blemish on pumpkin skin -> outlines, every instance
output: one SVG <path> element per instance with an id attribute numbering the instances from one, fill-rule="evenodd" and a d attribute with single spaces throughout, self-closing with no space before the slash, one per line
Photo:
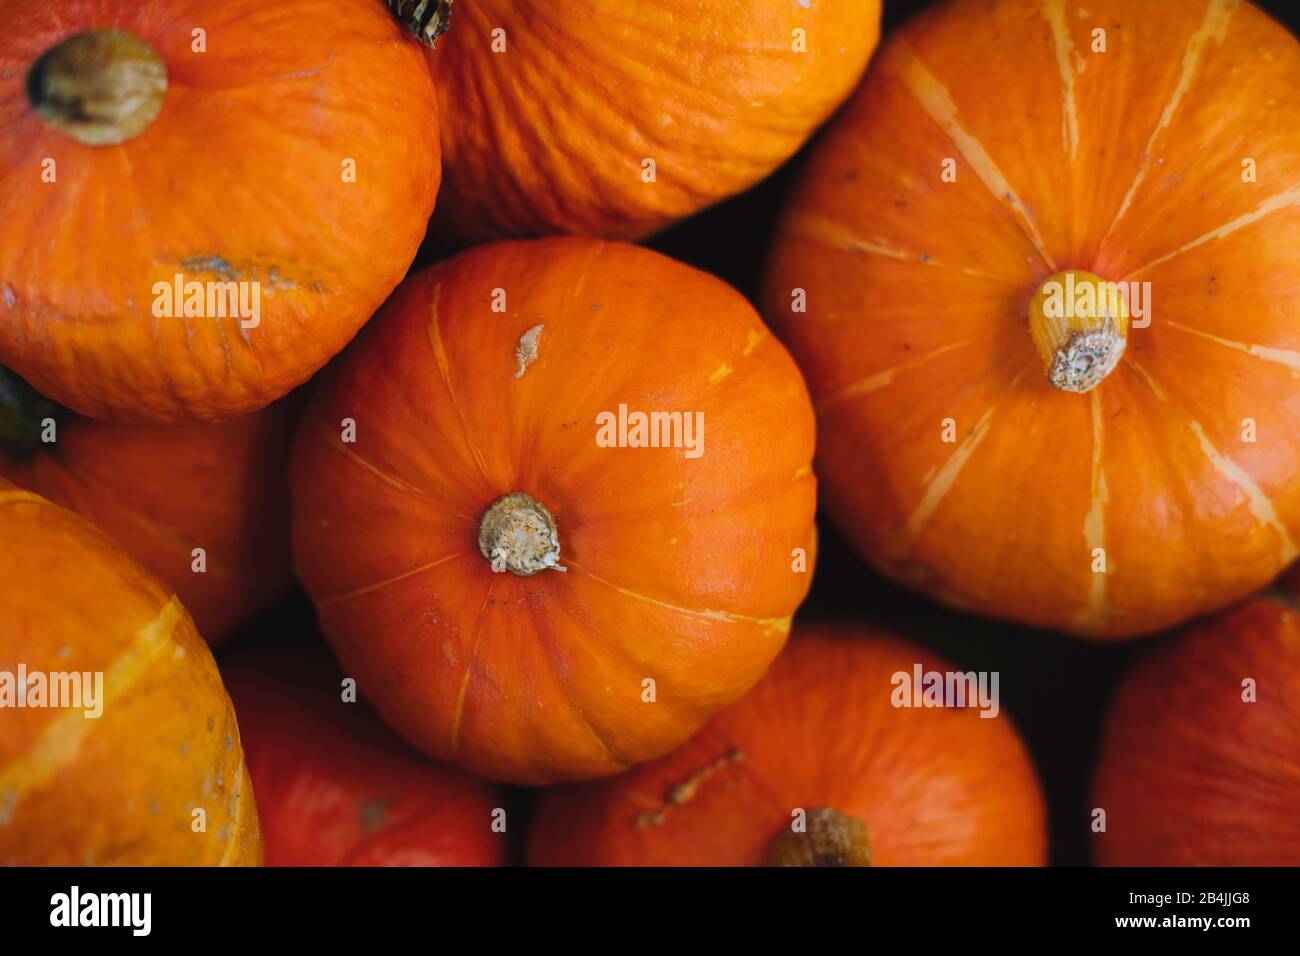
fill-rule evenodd
<path id="1" fill-rule="evenodd" d="M 724 363 L 711 374 L 709 378 L 709 384 L 714 386 L 729 376 L 733 371 L 732 366 Z"/>
<path id="2" fill-rule="evenodd" d="M 520 338 L 516 351 L 516 359 L 518 363 L 518 369 L 515 374 L 516 379 L 522 378 L 530 365 L 538 358 L 538 347 L 540 336 L 544 328 L 544 324 L 538 324 L 525 331 Z"/>
<path id="3" fill-rule="evenodd" d="M 721 770 L 744 760 L 743 752 L 737 747 L 733 747 L 715 760 L 690 774 L 686 779 L 670 788 L 664 795 L 664 803 L 658 810 L 642 812 L 635 819 L 634 824 L 637 829 L 660 826 L 664 823 L 671 808 L 685 805 L 694 798 L 703 784 Z"/>
<path id="4" fill-rule="evenodd" d="M 191 256 L 178 261 L 183 271 L 198 273 L 213 273 L 228 281 L 258 281 L 259 267 L 254 264 L 245 268 L 238 268 L 223 257 L 215 254 Z M 264 284 L 268 290 L 283 288 L 290 289 L 295 288 L 295 282 L 282 277 L 278 266 L 272 265 L 267 269 Z M 325 289 L 318 281 L 309 286 L 312 292 L 322 293 Z"/>
<path id="5" fill-rule="evenodd" d="M 198 255 L 179 260 L 183 270 L 197 272 L 212 272 L 228 280 L 238 280 L 241 274 L 225 259 L 216 255 Z"/>
<path id="6" fill-rule="evenodd" d="M 362 831 L 368 834 L 380 829 L 387 825 L 389 821 L 388 805 L 387 801 L 380 799 L 363 800 L 359 807 L 359 818 Z"/>

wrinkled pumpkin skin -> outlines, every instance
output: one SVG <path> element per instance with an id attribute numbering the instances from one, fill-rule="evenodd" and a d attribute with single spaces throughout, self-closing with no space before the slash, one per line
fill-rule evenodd
<path id="1" fill-rule="evenodd" d="M 535 865 L 645 866 L 758 866 L 767 864 L 774 839 L 791 828 L 794 810 L 829 807 L 864 823 L 869 838 L 872 866 L 1036 865 L 1045 863 L 1045 815 L 1035 771 L 1005 710 L 994 718 L 980 718 L 978 709 L 896 708 L 891 704 L 891 675 L 922 663 L 926 671 L 954 669 L 925 650 L 877 631 L 801 626 L 769 672 L 750 694 L 717 716 L 688 743 L 669 756 L 612 779 L 554 788 L 542 794 L 530 835 L 529 862 Z"/>
<path id="2" fill-rule="evenodd" d="M 756 681 L 779 650 L 810 579 L 815 541 L 812 413 L 796 366 L 738 293 L 711 277 L 637 246 L 574 238 L 480 246 L 407 280 L 349 352 L 325 373 L 300 426 L 291 473 L 294 557 L 328 640 L 386 720 L 421 750 L 491 778 L 536 783 L 609 774 L 668 751 Z M 495 572 L 477 544 L 481 519 L 495 501 L 516 491 L 532 496 L 555 516 L 562 567 L 527 576 Z M 632 410 L 702 413 L 705 423 L 703 453 L 690 459 L 686 448 L 600 447 L 596 417 L 624 403 Z M 536 353 L 519 376 L 520 339 L 540 323 Z M 504 312 L 493 312 L 494 289 L 505 290 Z M 355 423 L 355 442 L 344 442 L 347 421 Z"/>
<path id="3" fill-rule="evenodd" d="M 669 0 L 657 3 L 630 3 L 625 0 L 476 0 L 455 5 L 452 29 L 429 54 L 440 104 L 446 181 L 435 226 L 465 241 L 564 233 L 622 238 L 640 237 L 754 184 L 792 155 L 853 89 L 879 37 L 880 3 L 875 0 L 802 4 L 795 0 Z M 504 30 L 505 53 L 493 52 L 494 30 Z M 806 52 L 794 52 L 796 28 L 805 31 Z M 654 182 L 645 182 L 643 160 L 654 159 Z"/>
<path id="4" fill-rule="evenodd" d="M 301 402 L 296 395 L 260 411 L 226 421 L 197 425 L 154 426 L 107 423 L 70 415 L 57 422 L 57 442 L 22 456 L 0 456 L 0 475 L 82 515 L 122 545 L 133 557 L 174 589 L 202 634 L 214 647 L 236 629 L 289 593 L 294 582 L 289 541 L 289 497 L 287 476 L 289 449 Z M 193 549 L 204 548 L 207 571 L 195 573 Z"/>
<path id="5" fill-rule="evenodd" d="M 1093 787 L 1092 806 L 1106 811 L 1106 832 L 1092 834 L 1095 860 L 1100 864 L 1126 866 L 1300 866 L 1300 646 L 1299 581 L 1292 582 L 1216 618 L 1201 623 L 1154 649 L 1126 676 L 1111 705 Z M 1243 700 L 1245 679 L 1254 680 L 1254 703 Z"/>
<path id="6" fill-rule="evenodd" d="M 79 709 L 19 708 L 0 710 L 0 865 L 258 865 L 262 857 L 258 819 L 232 707 L 210 653 L 176 596 L 103 534 L 72 513 L 0 479 L 0 657 L 0 669 L 16 674 L 20 663 L 30 672 L 103 672 L 102 716 L 88 719 Z M 205 810 L 204 830 L 195 833 L 194 808 Z"/>
<path id="7" fill-rule="evenodd" d="M 889 37 L 861 88 L 813 150 L 780 223 L 767 278 L 764 312 L 802 365 L 819 414 L 818 468 L 829 512 L 873 566 L 904 584 L 965 609 L 1098 638 L 1118 638 L 1153 631 L 1237 600 L 1268 582 L 1295 556 L 1300 534 L 1300 125 L 1293 94 L 1300 85 L 1300 43 L 1251 5 L 1202 0 L 956 1 L 931 8 Z M 1065 269 L 1086 270 L 1108 281 L 1151 282 L 1149 327 L 1131 329 L 1118 367 L 1086 395 L 1050 386 L 1029 332 L 1028 305 L 1046 278 Z M 1243 159 L 1256 161 L 1258 182 L 1243 182 Z M 1106 30 L 1106 53 L 1091 52 L 1097 28 Z M 794 312 L 796 288 L 806 293 L 806 312 Z M 942 179 L 946 159 L 954 160 L 955 182 Z"/>
<path id="8" fill-rule="evenodd" d="M 93 418 L 158 422 L 211 420 L 261 408 L 304 381 L 345 345 L 402 278 L 422 239 L 440 179 L 436 99 L 419 47 L 378 0 L 65 0 L 0 1 L 0 172 L 0 361 L 57 402 Z M 104 29 L 125 30 L 151 46 L 166 65 L 168 84 L 160 113 L 139 136 L 117 145 L 86 145 L 48 124 L 31 106 L 24 83 L 35 59 L 76 33 Z M 239 318 L 154 317 L 155 282 L 172 283 L 177 273 L 194 282 L 260 282 L 260 325 L 241 329 Z M 44 160 L 56 163 L 57 181 L 42 182 Z M 205 30 L 206 53 L 192 50 L 196 28 Z M 355 160 L 355 182 L 345 182 L 345 160 Z"/>
<path id="9" fill-rule="evenodd" d="M 366 702 L 343 702 L 342 677 L 323 643 L 298 640 L 270 645 L 246 644 L 223 656 L 220 670 L 236 706 L 247 763 L 257 794 L 267 866 L 492 866 L 504 863 L 505 834 L 492 832 L 493 811 L 504 806 L 501 792 L 455 768 L 433 763 L 400 740 L 381 722 Z"/>

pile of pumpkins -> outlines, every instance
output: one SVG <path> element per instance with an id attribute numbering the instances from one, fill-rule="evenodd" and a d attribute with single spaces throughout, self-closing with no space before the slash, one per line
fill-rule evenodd
<path id="1" fill-rule="evenodd" d="M 1110 642 L 1177 628 L 1144 654 L 1115 694 L 1092 786 L 1095 860 L 1112 864 L 1300 864 L 1300 577 L 1287 577 L 1300 533 L 1300 42 L 1262 11 L 1237 0 L 952 0 L 932 5 L 880 40 L 879 0 L 572 0 L 140 0 L 130 3 L 9 0 L 0 10 L 0 864 L 494 864 L 510 861 L 507 834 L 527 823 L 526 862 L 539 865 L 1041 865 L 1048 856 L 1039 778 L 1007 710 L 898 706 L 896 675 L 956 668 L 870 622 L 793 622 L 817 566 L 817 509 L 880 574 L 964 612 Z M 635 242 L 755 185 L 814 136 L 769 242 L 759 309 L 722 281 Z M 36 701 L 18 671 L 104 677 L 100 716 Z M 323 634 L 267 635 L 247 626 L 302 585 Z M 1060 287 L 1100 296 L 1118 284 L 1148 291 L 1144 306 L 1062 316 L 1048 302 Z M 511 820 L 502 783 L 542 788 L 526 821 Z M 458 253 L 411 271 L 426 237 Z"/>

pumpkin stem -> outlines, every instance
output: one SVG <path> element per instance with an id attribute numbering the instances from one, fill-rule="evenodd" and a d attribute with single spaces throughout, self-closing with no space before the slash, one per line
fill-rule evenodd
<path id="1" fill-rule="evenodd" d="M 447 31 L 450 25 L 454 0 L 386 0 L 388 6 L 395 16 L 418 39 L 430 47 L 434 47 L 436 40 Z"/>
<path id="2" fill-rule="evenodd" d="M 61 409 L 58 405 L 41 395 L 22 379 L 4 367 L 0 365 L 0 453 L 20 455 L 31 451 L 40 445 L 45 419 L 56 418 Z"/>
<path id="3" fill-rule="evenodd" d="M 121 144 L 143 133 L 160 112 L 167 87 L 167 68 L 155 49 L 131 33 L 120 30 L 95 30 L 70 36 L 35 60 L 26 77 L 26 91 L 33 108 L 48 124 L 84 144 L 93 146 Z"/>
<path id="4" fill-rule="evenodd" d="M 1119 286 L 1084 270 L 1068 270 L 1054 274 L 1045 280 L 1029 305 L 1029 326 L 1034 343 L 1044 362 L 1049 383 L 1064 391 L 1084 394 L 1098 385 L 1116 366 L 1125 349 L 1129 323 L 1127 304 Z"/>
<path id="5" fill-rule="evenodd" d="M 528 576 L 547 569 L 566 571 L 558 562 L 560 547 L 555 520 L 545 506 L 527 494 L 516 492 L 502 497 L 492 504 L 482 517 L 479 535 L 479 548 L 496 572 L 509 571 L 520 576 Z"/>
<path id="6" fill-rule="evenodd" d="M 807 812 L 804 831 L 796 831 L 791 827 L 782 831 L 771 844 L 768 861 L 771 866 L 825 867 L 866 867 L 871 865 L 871 850 L 868 830 L 862 821 L 832 808 L 817 808 Z"/>

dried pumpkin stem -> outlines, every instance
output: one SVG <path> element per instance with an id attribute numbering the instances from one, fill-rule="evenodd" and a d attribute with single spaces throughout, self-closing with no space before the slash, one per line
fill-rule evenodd
<path id="1" fill-rule="evenodd" d="M 787 827 L 773 842 L 769 852 L 769 866 L 820 867 L 864 867 L 872 865 L 869 835 L 865 824 L 860 820 L 832 808 L 816 808 L 807 812 L 802 832 Z"/>
<path id="2" fill-rule="evenodd" d="M 0 365 L 0 454 L 20 455 L 33 450 L 40 444 L 45 420 L 57 417 L 61 410 L 59 406 L 36 391 L 22 379 Z"/>
<path id="3" fill-rule="evenodd" d="M 1049 383 L 1065 392 L 1086 393 L 1095 387 L 1114 370 L 1125 350 L 1129 324 L 1127 304 L 1119 286 L 1084 270 L 1066 270 L 1047 278 L 1029 304 L 1029 322 L 1031 335 L 1044 364 Z"/>
<path id="4" fill-rule="evenodd" d="M 143 133 L 160 112 L 167 88 L 166 64 L 152 47 L 134 35 L 123 30 L 96 30 L 73 35 L 40 56 L 29 70 L 26 81 L 27 95 L 33 107 L 46 123 L 88 146 L 117 145 Z"/>
<path id="5" fill-rule="evenodd" d="M 560 548 L 557 528 L 553 517 L 545 506 L 527 494 L 516 492 L 502 497 L 490 506 L 480 522 L 479 545 L 482 554 L 491 562 L 494 571 L 509 571 L 520 576 L 527 576 L 549 569 L 563 572 L 568 570 L 558 563 Z"/>
<path id="6" fill-rule="evenodd" d="M 386 0 L 388 6 L 395 16 L 417 39 L 431 47 L 435 46 L 435 41 L 449 29 L 454 0 Z"/>

